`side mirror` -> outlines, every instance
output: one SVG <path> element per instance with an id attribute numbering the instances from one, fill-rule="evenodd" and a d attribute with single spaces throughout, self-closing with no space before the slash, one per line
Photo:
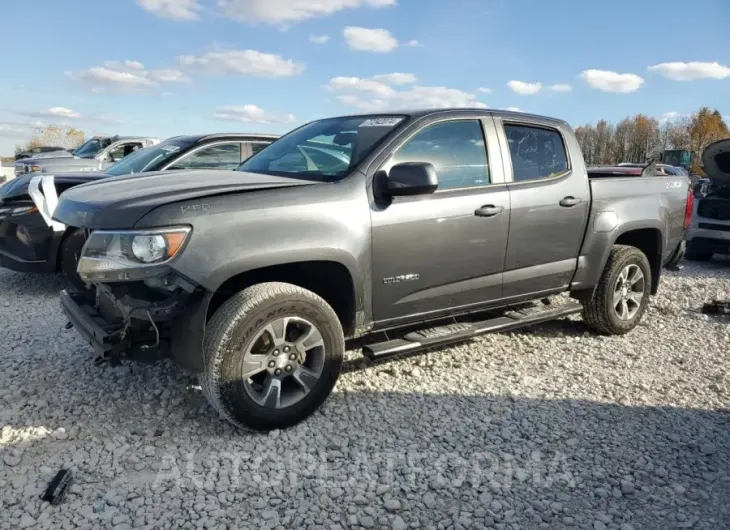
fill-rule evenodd
<path id="1" fill-rule="evenodd" d="M 434 166 L 430 163 L 412 162 L 408 162 L 395 165 L 390 170 L 388 180 L 388 195 L 393 196 L 405 196 L 427 194 L 435 192 L 438 187 L 438 177 Z"/>

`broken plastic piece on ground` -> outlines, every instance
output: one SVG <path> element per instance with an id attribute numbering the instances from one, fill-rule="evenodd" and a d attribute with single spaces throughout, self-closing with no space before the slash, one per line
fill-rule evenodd
<path id="1" fill-rule="evenodd" d="M 730 315 L 730 300 L 725 301 L 715 300 L 711 301 L 711 302 L 704 304 L 701 311 L 705 314 L 717 314 Z"/>
<path id="2" fill-rule="evenodd" d="M 49 502 L 53 505 L 57 505 L 61 503 L 72 481 L 73 477 L 72 471 L 68 469 L 61 469 L 56 475 L 53 480 L 49 483 L 48 487 L 42 497 L 42 500 Z"/>

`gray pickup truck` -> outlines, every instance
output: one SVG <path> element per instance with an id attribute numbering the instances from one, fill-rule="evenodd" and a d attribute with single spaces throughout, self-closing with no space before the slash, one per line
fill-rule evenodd
<path id="1" fill-rule="evenodd" d="M 119 161 L 123 158 L 139 149 L 160 143 L 160 138 L 144 137 L 124 137 L 118 136 L 104 137 L 98 136 L 90 139 L 72 152 L 52 153 L 22 159 L 15 161 L 15 173 L 17 177 L 30 173 L 42 173 L 90 171 L 100 171 Z"/>
<path id="2" fill-rule="evenodd" d="M 288 427 L 313 413 L 332 391 L 340 372 L 347 339 L 369 335 L 363 354 L 373 359 L 417 351 L 582 312 L 587 326 L 604 334 L 624 334 L 636 327 L 658 286 L 663 266 L 677 259 L 687 219 L 688 179 L 680 177 L 589 176 L 572 129 L 563 121 L 521 113 L 466 109 L 453 109 L 338 117 L 311 122 L 285 135 L 243 163 L 237 172 L 190 171 L 147 178 L 134 176 L 114 178 L 76 187 L 62 194 L 53 218 L 84 230 L 87 238 L 77 269 L 81 277 L 97 289 L 94 302 L 64 290 L 61 303 L 71 325 L 94 347 L 100 361 L 168 354 L 185 368 L 200 373 L 204 394 L 223 417 L 237 425 L 260 430 Z M 551 297 L 566 292 L 573 297 Z"/>

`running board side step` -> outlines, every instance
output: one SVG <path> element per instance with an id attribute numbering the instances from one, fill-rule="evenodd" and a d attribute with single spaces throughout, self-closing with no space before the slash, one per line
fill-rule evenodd
<path id="1" fill-rule="evenodd" d="M 579 303 L 571 303 L 548 309 L 542 309 L 538 307 L 529 308 L 525 310 L 509 311 L 503 316 L 477 322 L 451 324 L 438 327 L 425 329 L 409 333 L 402 338 L 367 345 L 363 347 L 363 355 L 372 360 L 377 360 L 396 355 L 416 352 L 468 340 L 476 336 L 489 333 L 507 331 L 560 318 L 582 312 L 583 306 Z"/>

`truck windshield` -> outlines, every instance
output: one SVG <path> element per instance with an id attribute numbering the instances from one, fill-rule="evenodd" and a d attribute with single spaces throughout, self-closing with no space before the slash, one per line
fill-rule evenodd
<path id="1" fill-rule="evenodd" d="M 326 119 L 312 122 L 284 136 L 245 161 L 238 167 L 239 171 L 291 177 L 326 182 L 338 181 L 366 157 L 394 130 L 407 122 L 406 115 L 371 115 L 369 116 L 352 116 Z"/>
<path id="2" fill-rule="evenodd" d="M 74 156 L 81 158 L 85 158 L 90 159 L 95 157 L 97 153 L 111 144 L 111 139 L 107 138 L 92 138 L 85 143 L 73 152 Z"/>
<path id="3" fill-rule="evenodd" d="M 123 158 L 118 162 L 107 168 L 104 172 L 111 176 L 118 176 L 132 174 L 147 171 L 154 171 L 162 163 L 178 155 L 183 151 L 188 149 L 195 142 L 175 140 L 161 143 L 157 145 L 141 149 Z"/>

